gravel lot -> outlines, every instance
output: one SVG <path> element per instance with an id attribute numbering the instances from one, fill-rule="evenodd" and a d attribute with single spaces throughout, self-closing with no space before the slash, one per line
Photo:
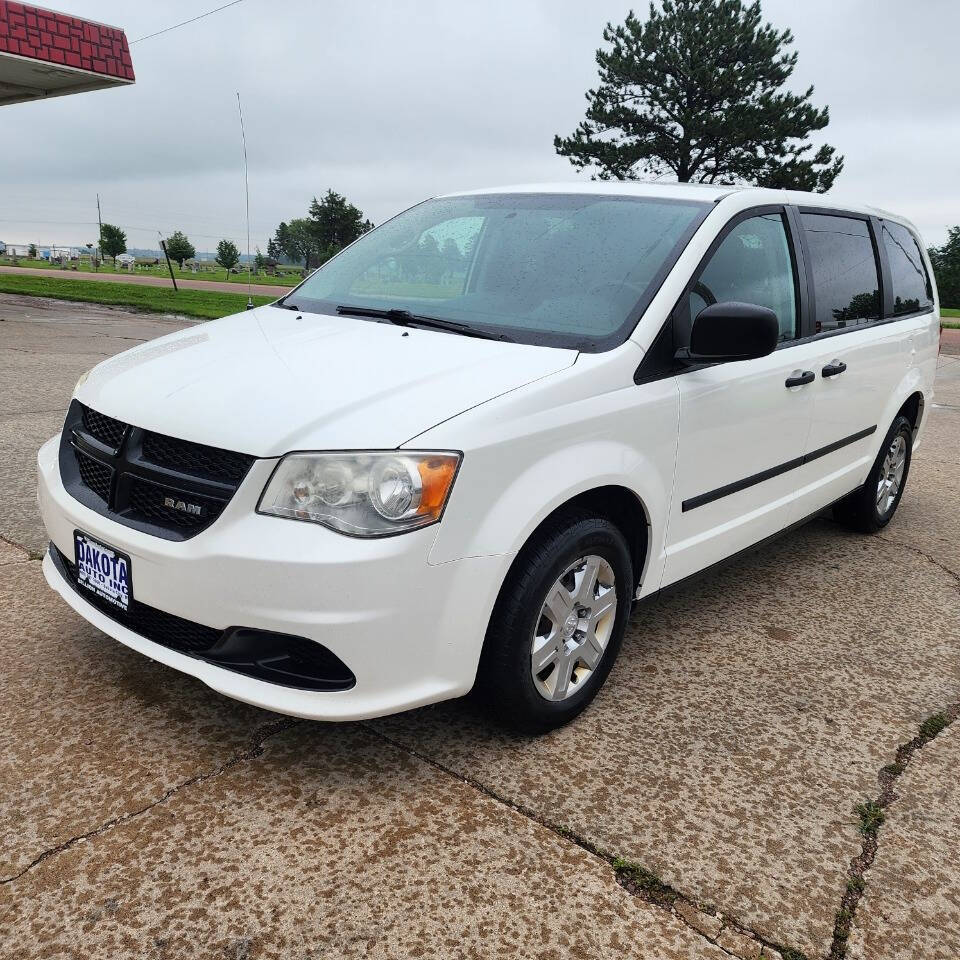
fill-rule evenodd
<path id="1" fill-rule="evenodd" d="M 823 518 L 682 590 L 636 609 L 620 661 L 595 704 L 577 723 L 532 741 L 493 730 L 464 700 L 364 724 L 328 725 L 294 721 L 238 704 L 117 644 L 82 621 L 45 586 L 38 561 L 46 545 L 34 500 L 34 457 L 40 443 L 58 430 L 77 376 L 101 358 L 180 327 L 185 321 L 101 307 L 0 295 L 0 648 L 6 668 L 0 678 L 0 957 L 441 958 L 810 958 L 957 960 L 960 951 L 960 723 L 950 726 L 960 704 L 960 344 L 944 341 L 935 406 L 897 517 L 880 537 L 856 537 Z"/>

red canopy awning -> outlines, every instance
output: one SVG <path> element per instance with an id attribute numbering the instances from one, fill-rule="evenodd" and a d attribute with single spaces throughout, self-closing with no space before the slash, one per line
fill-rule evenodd
<path id="1" fill-rule="evenodd" d="M 135 78 L 127 40 L 122 29 L 9 0 L 0 0 L 0 105 L 133 83 Z"/>

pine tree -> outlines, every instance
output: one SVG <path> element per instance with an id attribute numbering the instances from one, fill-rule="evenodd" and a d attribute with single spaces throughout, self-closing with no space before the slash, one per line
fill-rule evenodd
<path id="1" fill-rule="evenodd" d="M 797 53 L 786 50 L 794 42 L 790 29 L 779 31 L 762 21 L 759 0 L 748 5 L 741 0 L 664 0 L 659 10 L 652 2 L 645 22 L 630 13 L 622 25 L 607 24 L 602 37 L 609 47 L 597 50 L 600 85 L 587 93 L 587 117 L 569 138 L 554 137 L 555 149 L 581 170 L 591 168 L 599 179 L 635 179 L 673 174 L 679 181 L 734 182 L 825 192 L 843 169 L 843 158 L 828 144 L 814 150 L 808 136 L 828 126 L 829 110 L 811 105 L 812 86 L 799 95 L 783 89 L 797 62 Z"/>

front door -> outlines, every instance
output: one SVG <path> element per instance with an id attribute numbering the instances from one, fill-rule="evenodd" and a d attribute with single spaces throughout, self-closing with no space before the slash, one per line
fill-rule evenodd
<path id="1" fill-rule="evenodd" d="M 713 302 L 738 301 L 768 307 L 778 315 L 781 343 L 777 350 L 763 358 L 693 368 L 677 375 L 680 395 L 679 440 L 675 483 L 668 525 L 664 585 L 671 584 L 782 529 L 793 521 L 800 465 L 813 418 L 812 357 L 823 348 L 798 341 L 800 305 L 798 272 L 784 210 L 765 207 L 763 211 L 743 214 L 725 228 L 674 315 L 676 344 L 683 346 L 696 313 Z"/>

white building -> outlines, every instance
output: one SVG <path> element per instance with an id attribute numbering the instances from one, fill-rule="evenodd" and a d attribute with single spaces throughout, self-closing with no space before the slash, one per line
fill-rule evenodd
<path id="1" fill-rule="evenodd" d="M 19 258 L 20 257 L 29 257 L 29 252 L 30 244 L 10 243 L 4 244 L 0 241 L 0 252 L 3 252 L 6 256 Z"/>

